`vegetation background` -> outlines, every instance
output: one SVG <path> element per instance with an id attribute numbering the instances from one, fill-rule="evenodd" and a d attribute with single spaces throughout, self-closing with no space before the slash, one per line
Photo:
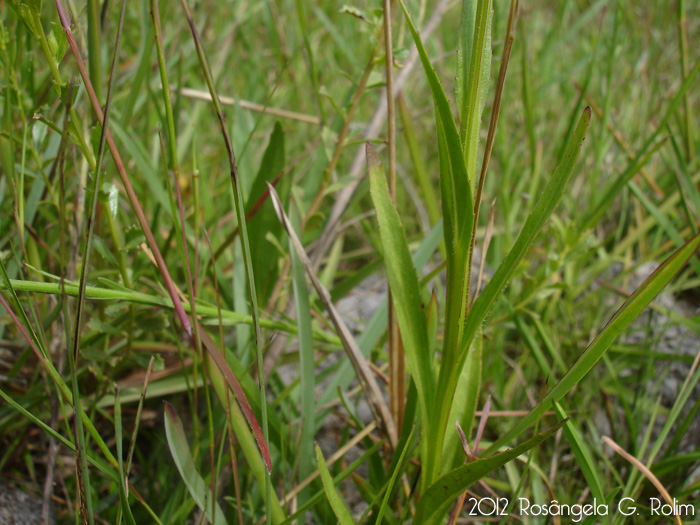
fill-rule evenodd
<path id="1" fill-rule="evenodd" d="M 387 522 L 469 520 L 463 495 L 569 503 L 635 498 L 650 524 L 647 501 L 663 489 L 679 502 L 697 505 L 700 488 L 698 427 L 699 261 L 694 255 L 700 214 L 698 136 L 700 5 L 685 0 L 640 2 L 615 0 L 520 3 L 502 99 L 495 103 L 511 5 L 494 0 L 481 84 L 473 88 L 486 105 L 468 135 L 475 152 L 464 154 L 472 188 L 483 161 L 490 115 L 500 109 L 475 235 L 473 289 L 481 266 L 485 283 L 505 264 L 535 205 L 579 140 L 585 140 L 561 200 L 526 244 L 474 330 L 481 357 L 470 388 L 456 387 L 466 398 L 465 455 L 450 420 L 442 463 L 420 448 L 433 441 L 434 418 L 448 420 L 451 402 L 436 416 L 416 407 L 433 394 L 421 384 L 387 386 L 397 369 L 397 322 L 405 342 L 409 371 L 431 375 L 449 354 L 436 348 L 454 328 L 444 271 L 452 253 L 443 241 L 444 138 L 436 130 L 436 89 L 416 58 L 410 24 L 399 3 L 391 3 L 393 84 L 401 90 L 395 106 L 386 111 L 386 33 L 381 2 L 199 2 L 143 1 L 67 2 L 72 49 L 52 0 L 0 3 L 0 298 L 0 473 L 52 506 L 58 522 L 127 523 Z M 411 0 L 405 2 L 460 127 L 466 120 L 455 92 L 462 71 L 460 35 L 479 34 L 479 23 L 466 30 L 462 2 Z M 349 337 L 327 303 L 367 296 L 382 305 Z M 367 283 L 385 279 L 385 257 L 394 296 L 402 299 L 413 275 L 409 252 L 420 278 L 413 301 L 397 302 L 396 321 L 388 322 L 385 292 L 369 292 Z M 395 209 L 384 196 L 369 140 L 389 172 L 396 171 Z M 432 352 L 412 355 L 409 332 L 416 305 Z M 435 493 L 433 482 L 454 467 L 450 494 Z M 289 222 L 280 222 L 266 183 L 274 185 Z M 298 253 L 285 228 L 296 231 L 311 260 Z M 496 447 L 519 445 L 518 454 L 492 456 Z M 393 441 L 380 408 L 384 404 L 396 427 Z M 663 267 L 632 294 L 647 274 L 666 260 Z M 530 412 L 535 428 L 516 426 Z M 665 301 L 652 300 L 667 283 Z M 111 134 L 102 133 L 102 110 Z M 224 106 L 210 102 L 217 91 Z"/>

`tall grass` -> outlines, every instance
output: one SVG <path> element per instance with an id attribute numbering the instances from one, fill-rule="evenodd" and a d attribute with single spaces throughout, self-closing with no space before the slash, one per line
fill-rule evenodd
<path id="1" fill-rule="evenodd" d="M 697 141 L 697 8 L 682 0 L 669 7 L 603 0 L 591 4 L 569 3 L 384 1 L 381 7 L 292 2 L 189 3 L 168 1 L 63 3 L 8 1 L 0 16 L 0 254 L 0 476 L 44 489 L 40 503 L 63 523 L 455 523 L 470 519 L 473 501 L 498 502 L 501 522 L 515 519 L 519 496 L 535 503 L 611 502 L 607 523 L 625 522 L 611 510 L 622 497 L 634 499 L 645 522 L 664 521 L 648 512 L 650 496 L 692 504 L 696 493 L 698 353 L 682 340 L 663 347 L 664 328 L 694 342 L 698 325 L 668 298 L 697 306 L 700 201 Z M 375 305 L 362 320 L 337 303 L 359 298 Z M 634 271 L 642 265 L 657 269 L 640 280 Z M 631 345 L 629 330 L 647 335 Z M 669 375 L 679 389 L 669 400 Z M 525 523 L 544 523 L 541 518 L 518 516 Z"/>

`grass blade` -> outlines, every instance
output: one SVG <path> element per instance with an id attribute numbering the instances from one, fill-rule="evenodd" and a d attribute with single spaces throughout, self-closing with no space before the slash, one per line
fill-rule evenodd
<path id="1" fill-rule="evenodd" d="M 214 500 L 211 492 L 198 472 L 192 456 L 190 450 L 182 423 L 173 406 L 164 401 L 164 409 L 165 427 L 168 444 L 175 463 L 187 488 L 197 505 L 214 525 L 226 525 L 224 512 Z"/>
<path id="2" fill-rule="evenodd" d="M 403 447 L 397 461 L 394 463 L 394 468 L 390 479 L 386 488 L 384 496 L 377 516 L 376 525 L 381 525 L 385 510 L 387 506 L 397 480 L 402 470 L 402 468 L 406 454 L 411 446 L 412 441 L 415 430 L 415 424 L 404 441 L 402 438 L 403 443 Z"/>
<path id="3" fill-rule="evenodd" d="M 341 498 L 336 491 L 333 479 L 327 466 L 320 447 L 316 445 L 315 450 L 319 469 L 325 493 L 337 518 L 340 525 L 354 525 L 354 521 L 350 512 Z"/>
<path id="4" fill-rule="evenodd" d="M 121 511 L 126 520 L 127 524 L 132 525 L 136 525 L 131 509 L 128 502 L 127 487 L 127 474 L 123 459 L 122 436 L 122 428 L 121 405 L 119 398 L 119 388 L 115 386 L 115 397 L 114 414 L 116 441 L 117 454 L 119 474 L 119 495 Z"/>
<path id="5" fill-rule="evenodd" d="M 629 326 L 634 319 L 642 312 L 661 291 L 678 273 L 693 255 L 700 244 L 700 233 L 692 238 L 688 242 L 669 257 L 648 277 L 622 305 L 565 375 L 543 399 L 513 429 L 495 441 L 488 450 L 493 450 L 509 441 L 520 434 L 535 422 L 541 413 L 548 409 L 553 403 L 559 400 L 579 383 L 605 353 L 618 335 Z"/>
<path id="6" fill-rule="evenodd" d="M 499 467 L 523 454 L 537 446 L 556 432 L 566 421 L 562 421 L 545 432 L 538 434 L 516 447 L 487 458 L 468 463 L 453 470 L 441 478 L 428 489 L 418 502 L 416 508 L 415 523 L 430 523 L 433 518 L 446 512 L 450 504 L 463 492 L 472 485 Z"/>
<path id="7" fill-rule="evenodd" d="M 485 319 L 488 313 L 503 290 L 514 271 L 531 246 L 539 232 L 556 208 L 571 175 L 575 164 L 580 152 L 591 117 L 591 110 L 588 106 L 583 112 L 581 117 L 562 159 L 554 171 L 550 180 L 528 217 L 515 243 L 475 302 L 467 318 L 463 345 L 469 345 L 476 331 Z"/>
<path id="8" fill-rule="evenodd" d="M 567 419 L 567 421 L 562 428 L 573 453 L 577 459 L 578 465 L 587 483 L 593 497 L 599 501 L 606 501 L 600 474 L 589 448 L 578 425 L 571 419 Z M 555 402 L 554 407 L 558 417 L 563 418 L 567 417 L 564 409 L 560 404 Z"/>
<path id="9" fill-rule="evenodd" d="M 314 352 L 308 289 L 305 278 L 303 265 L 294 251 L 291 239 L 290 240 L 290 254 L 292 269 L 292 283 L 297 315 L 297 324 L 299 332 L 299 365 L 301 389 L 301 434 L 299 442 L 299 478 L 304 479 L 312 474 L 314 449 L 313 439 L 315 431 L 315 397 Z M 293 204 L 291 216 L 294 226 L 298 229 L 300 225 L 299 212 Z M 309 491 L 302 491 L 299 500 L 299 505 L 303 505 L 309 497 Z"/>
<path id="10" fill-rule="evenodd" d="M 438 78 L 431 64 L 416 28 L 413 23 L 403 0 L 399 0 L 411 32 L 423 66 L 435 104 L 437 131 L 440 153 L 440 179 L 442 195 L 443 218 L 445 222 L 445 238 L 448 252 L 461 247 L 466 251 L 466 241 L 469 237 L 473 220 L 473 201 L 471 189 L 468 183 L 467 171 L 462 152 L 459 133 L 452 116 L 450 105 Z"/>
<path id="11" fill-rule="evenodd" d="M 403 0 L 399 0 L 423 66 L 435 104 L 440 173 L 440 180 L 445 244 L 447 255 L 447 294 L 445 312 L 445 330 L 442 360 L 435 398 L 437 404 L 446 409 L 426 413 L 427 418 L 436 419 L 428 424 L 421 445 L 427 457 L 422 469 L 423 489 L 438 477 L 442 446 L 450 402 L 460 370 L 454 375 L 455 364 L 464 362 L 464 355 L 460 355 L 459 343 L 462 337 L 468 299 L 469 251 L 474 219 L 473 196 L 459 134 L 447 98 L 428 57 L 420 37 L 411 19 Z"/>
<path id="12" fill-rule="evenodd" d="M 474 303 L 466 318 L 466 325 L 464 331 L 456 341 L 448 344 L 455 345 L 454 358 L 447 360 L 449 354 L 444 350 L 438 385 L 437 400 L 445 407 L 453 399 L 457 384 L 476 333 L 505 287 L 509 279 L 531 246 L 540 230 L 556 208 L 572 172 L 580 151 L 590 119 L 591 111 L 589 107 L 583 113 L 561 161 L 527 219 L 514 245 Z M 436 413 L 437 422 L 433 424 L 437 433 L 436 443 L 442 444 L 446 430 L 449 410 L 441 410 Z M 451 319 L 446 316 L 446 330 Z M 438 466 L 434 465 L 433 480 Z M 448 345 L 447 332 L 444 341 Z M 447 316 L 451 315 L 448 307 Z"/>

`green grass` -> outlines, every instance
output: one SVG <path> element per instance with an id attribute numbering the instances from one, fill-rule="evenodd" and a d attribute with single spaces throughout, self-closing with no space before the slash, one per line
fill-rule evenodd
<path id="1" fill-rule="evenodd" d="M 531 2 L 434 2 L 407 0 L 392 3 L 390 46 L 381 6 L 299 1 L 216 3 L 141 2 L 127 5 L 120 24 L 121 2 L 60 5 L 72 11 L 60 21 L 56 3 L 8 1 L 0 17 L 0 441 L 0 476 L 40 495 L 49 476 L 58 523 L 406 523 L 440 523 L 469 516 L 471 497 L 527 498 L 532 504 L 635 500 L 645 523 L 667 522 L 648 511 L 660 485 L 680 504 L 697 504 L 697 419 L 698 349 L 665 351 L 659 339 L 675 331 L 699 336 L 697 317 L 687 317 L 657 300 L 660 292 L 698 308 L 700 204 L 697 112 L 700 59 L 692 44 L 700 38 L 700 9 L 692 2 Z M 334 306 L 346 297 L 366 295 L 363 280 L 372 275 L 386 281 L 392 293 L 355 334 Z M 472 448 L 479 414 L 490 395 L 490 408 L 474 459 L 465 457 L 455 425 L 457 420 Z M 393 51 L 391 84 L 401 87 L 396 103 L 386 107 L 387 48 Z M 635 269 L 648 263 L 658 269 L 635 290 Z M 661 385 L 673 374 L 679 390 L 670 402 Z M 485 282 L 474 292 L 484 246 Z M 624 523 L 626 517 L 613 511 L 603 522 Z M 398 378 L 406 365 L 405 387 L 384 380 Z M 645 466 L 657 479 L 651 482 L 636 466 Z"/>

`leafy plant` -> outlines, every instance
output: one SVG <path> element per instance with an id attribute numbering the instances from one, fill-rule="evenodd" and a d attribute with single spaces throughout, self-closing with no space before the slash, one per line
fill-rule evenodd
<path id="1" fill-rule="evenodd" d="M 515 515 L 514 500 L 613 503 L 628 497 L 640 503 L 652 493 L 687 504 L 697 492 L 697 387 L 700 380 L 696 318 L 687 313 L 697 306 L 700 201 L 695 108 L 700 63 L 689 43 L 698 39 L 692 4 L 638 4 L 621 1 L 533 3 L 522 11 L 518 1 L 383 0 L 381 9 L 324 2 L 179 2 L 167 1 L 66 3 L 10 0 L 0 16 L 0 423 L 0 475 L 35 486 L 60 523 L 455 523 L 470 513 L 470 501 L 505 496 L 511 504 L 492 511 Z"/>

